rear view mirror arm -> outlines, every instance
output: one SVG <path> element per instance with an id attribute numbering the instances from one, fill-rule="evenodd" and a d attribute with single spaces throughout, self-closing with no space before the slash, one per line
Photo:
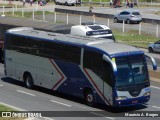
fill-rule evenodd
<path id="1" fill-rule="evenodd" d="M 153 70 L 157 70 L 157 64 L 154 58 L 150 56 L 146 55 L 145 56 L 150 59 L 151 59 L 153 68 Z"/>

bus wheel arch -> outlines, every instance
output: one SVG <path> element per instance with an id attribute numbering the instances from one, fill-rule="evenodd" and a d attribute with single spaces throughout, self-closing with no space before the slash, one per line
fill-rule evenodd
<path id="1" fill-rule="evenodd" d="M 88 87 L 84 88 L 83 94 L 85 103 L 86 105 L 94 107 L 95 106 L 96 98 L 95 100 L 95 95 L 92 89 Z"/>
<path id="2" fill-rule="evenodd" d="M 32 89 L 34 85 L 33 79 L 31 73 L 26 71 L 25 73 L 24 71 L 23 78 L 24 82 L 26 87 L 30 89 Z"/>

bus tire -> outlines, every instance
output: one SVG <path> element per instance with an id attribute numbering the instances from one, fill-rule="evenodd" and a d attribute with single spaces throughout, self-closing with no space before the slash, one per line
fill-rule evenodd
<path id="1" fill-rule="evenodd" d="M 30 73 L 26 73 L 25 75 L 24 73 L 24 80 L 26 88 L 32 89 L 34 85 L 32 77 Z"/>
<path id="2" fill-rule="evenodd" d="M 93 91 L 91 89 L 87 89 L 84 94 L 84 100 L 86 104 L 86 105 L 94 107 L 95 105 L 95 97 Z"/>

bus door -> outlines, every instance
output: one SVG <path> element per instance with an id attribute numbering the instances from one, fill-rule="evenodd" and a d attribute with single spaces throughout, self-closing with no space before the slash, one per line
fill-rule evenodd
<path id="1" fill-rule="evenodd" d="M 104 83 L 103 92 L 105 97 L 106 97 L 108 101 L 112 106 L 113 102 L 113 95 L 114 79 L 114 75 L 118 74 L 117 73 L 117 67 L 115 63 L 115 59 L 114 58 L 110 59 L 108 56 L 104 55 L 103 56 L 103 71 L 104 79 L 103 77 Z"/>
<path id="2" fill-rule="evenodd" d="M 107 81 L 111 81 L 110 76 L 111 76 L 111 72 L 109 67 L 110 67 L 109 62 L 103 59 L 101 58 L 103 58 L 103 54 L 100 53 L 95 51 L 85 50 L 84 51 L 84 62 L 83 60 L 84 65 L 83 67 L 85 68 L 84 71 L 90 82 L 96 91 L 97 93 L 104 102 L 108 105 L 112 104 L 112 87 L 110 86 L 110 82 Z"/>
<path id="3" fill-rule="evenodd" d="M 112 90 L 113 84 L 113 75 L 112 68 L 111 64 L 107 61 L 103 60 L 103 92 L 105 99 L 106 102 L 110 102 L 108 103 L 111 104 L 113 103 L 112 97 L 113 98 Z"/>

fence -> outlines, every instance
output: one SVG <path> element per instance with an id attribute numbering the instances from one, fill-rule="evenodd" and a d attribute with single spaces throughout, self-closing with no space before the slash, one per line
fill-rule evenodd
<path id="1" fill-rule="evenodd" d="M 2 17 L 6 15 L 12 16 L 25 17 L 25 18 L 40 21 L 51 22 L 55 23 L 70 24 L 80 24 L 83 22 L 92 22 L 97 23 L 104 24 L 111 28 L 112 29 L 121 31 L 122 33 L 129 32 L 135 34 L 135 33 L 140 35 L 143 34 L 148 34 L 154 36 L 155 36 L 158 38 L 160 38 L 159 22 L 152 21 L 152 23 L 145 23 L 143 22 L 139 24 L 125 24 L 125 22 L 121 23 L 114 23 L 112 17 L 112 15 L 104 15 L 97 13 L 93 14 L 86 12 L 84 12 L 80 14 L 78 12 L 75 14 L 72 13 L 72 10 L 70 13 L 54 12 L 54 9 L 44 9 L 46 10 L 30 9 L 18 8 L 14 7 L 9 9 L 5 9 L 4 5 L 2 8 L 2 10 L 0 13 L 2 16 Z M 143 21 L 145 21 L 144 19 Z"/>

